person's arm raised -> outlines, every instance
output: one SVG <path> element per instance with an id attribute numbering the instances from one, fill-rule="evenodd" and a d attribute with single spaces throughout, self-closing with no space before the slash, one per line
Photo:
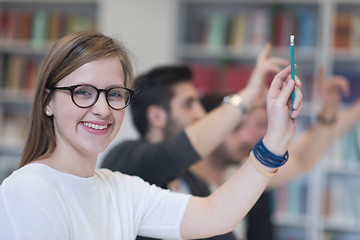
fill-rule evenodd
<path id="1" fill-rule="evenodd" d="M 202 238 L 222 234 L 231 231 L 247 213 L 257 200 L 269 182 L 271 177 L 264 175 L 271 175 L 277 169 L 268 167 L 262 164 L 251 156 L 233 176 L 224 184 L 208 197 L 204 198 L 196 197 L 191 197 L 184 215 L 181 226 L 181 236 L 186 239 L 190 238 Z M 290 142 L 294 135 L 296 130 L 296 120 L 291 120 L 298 116 L 303 107 L 301 91 L 296 86 L 296 97 L 293 106 L 293 113 L 289 109 L 289 97 L 295 84 L 290 78 L 290 67 L 288 67 L 275 76 L 267 95 L 268 129 L 263 141 L 266 148 L 271 152 L 278 155 L 284 155 Z M 300 80 L 296 80 L 296 85 L 301 86 Z"/>
<path id="2" fill-rule="evenodd" d="M 225 138 L 244 118 L 244 116 L 240 110 L 230 104 L 223 104 L 212 111 L 200 120 L 193 124 L 192 124 L 185 128 L 185 131 L 191 142 L 194 148 L 199 154 L 200 156 L 204 157 L 211 153 Z M 285 66 L 289 63 L 286 59 L 273 57 L 271 55 L 271 44 L 266 44 L 261 50 L 257 58 L 256 65 L 245 88 L 239 91 L 237 94 L 242 97 L 244 106 L 249 110 L 255 106 L 263 104 L 266 98 L 267 88 L 265 84 L 266 76 L 268 72 L 278 73 L 281 69 L 281 67 Z"/>
<path id="3" fill-rule="evenodd" d="M 348 95 L 350 90 L 349 82 L 343 76 L 332 76 L 330 80 L 326 81 L 325 69 L 321 68 L 319 72 L 318 83 L 319 81 L 319 95 L 323 105 L 320 118 L 316 123 L 307 129 L 298 137 L 293 141 L 289 147 L 289 152 L 291 157 L 287 163 L 272 180 L 268 186 L 269 189 L 284 184 L 298 176 L 305 173 L 313 168 L 323 156 L 325 152 L 332 143 L 355 125 L 360 118 L 360 102 L 359 100 L 348 107 L 339 114 L 338 115 L 339 106 L 341 102 L 341 94 Z"/>

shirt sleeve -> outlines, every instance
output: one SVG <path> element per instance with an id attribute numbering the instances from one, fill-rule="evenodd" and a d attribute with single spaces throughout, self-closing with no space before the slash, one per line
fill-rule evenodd
<path id="1" fill-rule="evenodd" d="M 47 182 L 42 180 L 39 176 L 29 174 L 8 183 L 6 179 L 0 187 L 0 228 L 1 236 L 5 239 L 16 239 L 43 240 L 54 239 L 52 240 L 68 239 L 67 232 L 66 217 L 62 208 L 62 204 L 56 196 L 56 192 Z"/>
<path id="2" fill-rule="evenodd" d="M 180 133 L 164 141 L 153 144 L 144 140 L 140 141 L 123 143 L 112 149 L 104 159 L 102 167 L 108 168 L 114 171 L 119 171 L 126 174 L 138 176 L 151 184 L 155 184 L 161 187 L 166 187 L 169 182 L 180 176 L 193 164 L 201 158 L 199 154 L 195 150 L 191 144 L 185 132 L 181 131 Z"/>
<path id="3" fill-rule="evenodd" d="M 182 239 L 180 233 L 180 226 L 189 200 L 191 195 L 172 192 L 171 191 L 162 189 L 154 185 L 151 185 L 145 182 L 141 178 L 123 175 L 127 183 L 125 188 L 128 194 L 132 199 L 136 208 L 134 212 L 136 216 L 135 218 L 139 220 L 138 235 L 147 237 L 165 239 Z M 122 188 L 124 189 L 125 184 Z"/>

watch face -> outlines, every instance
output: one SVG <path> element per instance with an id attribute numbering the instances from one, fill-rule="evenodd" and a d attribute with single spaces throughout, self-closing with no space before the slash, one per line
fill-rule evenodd
<path id="1" fill-rule="evenodd" d="M 242 99 L 239 95 L 235 94 L 237 95 L 232 95 L 230 99 L 231 103 L 237 106 L 238 107 L 240 106 L 238 105 L 242 103 Z"/>
<path id="2" fill-rule="evenodd" d="M 241 111 L 244 116 L 247 112 L 247 109 L 243 103 L 243 100 L 241 96 L 237 94 L 233 94 L 235 95 L 230 96 L 229 102 L 236 107 L 241 110 Z"/>
<path id="3" fill-rule="evenodd" d="M 223 99 L 223 103 L 229 103 L 237 108 L 241 111 L 243 115 L 246 115 L 247 111 L 247 109 L 245 105 L 243 104 L 243 100 L 241 96 L 237 94 L 232 94 L 234 95 L 225 96 Z"/>

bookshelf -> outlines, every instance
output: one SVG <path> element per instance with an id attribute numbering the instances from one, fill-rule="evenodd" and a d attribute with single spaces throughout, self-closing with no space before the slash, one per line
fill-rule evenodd
<path id="1" fill-rule="evenodd" d="M 27 127 L 36 75 L 50 47 L 55 40 L 66 34 L 77 31 L 84 30 L 97 29 L 98 2 L 94 0 L 77 0 L 73 1 L 65 0 L 11 0 L 13 1 L 2 0 L 0 3 L 0 182 L 13 170 L 17 167 L 21 154 Z"/>
<path id="2" fill-rule="evenodd" d="M 237 87 L 242 87 L 245 83 L 237 80 L 239 75 L 242 75 L 244 80 L 249 75 L 254 65 L 257 54 L 266 41 L 272 42 L 275 55 L 288 58 L 289 53 L 288 49 L 289 35 L 293 33 L 298 36 L 306 36 L 296 39 L 297 45 L 295 52 L 297 62 L 302 64 L 302 79 L 307 82 L 311 82 L 313 77 L 314 62 L 316 62 L 319 55 L 319 44 L 320 36 L 316 33 L 320 9 L 319 1 L 285 1 L 274 1 L 222 1 L 194 1 L 180 1 L 180 14 L 177 55 L 178 59 L 190 64 L 193 68 L 195 76 L 195 84 L 199 89 L 201 93 L 216 91 L 227 94 Z M 272 37 L 271 31 L 279 32 L 278 37 Z M 310 93 L 305 99 L 310 102 Z M 299 21 L 307 23 L 298 25 Z"/>
<path id="3" fill-rule="evenodd" d="M 360 88 L 360 72 L 358 67 L 360 63 L 360 2 L 355 0 L 225 0 L 221 1 L 179 0 L 178 5 L 179 9 L 176 57 L 179 61 L 190 65 L 194 72 L 194 82 L 200 94 L 215 92 L 226 94 L 233 92 L 244 86 L 255 64 L 257 54 L 267 40 L 273 43 L 273 55 L 290 59 L 288 46 L 290 33 L 295 34 L 295 60 L 300 68 L 296 73 L 302 81 L 305 106 L 299 121 L 298 133 L 315 121 L 315 116 L 319 106 L 315 95 L 316 85 L 316 70 L 320 64 L 325 64 L 329 75 L 338 74 L 346 76 L 350 80 L 353 97 L 342 99 L 345 106 L 359 96 Z M 329 152 L 311 172 L 274 191 L 273 218 L 275 226 L 276 239 L 300 239 L 319 240 L 360 239 L 360 198 L 360 144 L 352 146 L 352 156 L 345 156 L 343 147 L 351 147 L 347 142 L 360 143 L 360 127 L 358 127 L 329 149 L 338 153 Z M 344 150 L 349 154 L 350 150 Z"/>
<path id="4" fill-rule="evenodd" d="M 324 163 L 322 187 L 323 206 L 321 209 L 321 233 L 326 240 L 351 239 L 356 239 L 360 238 L 360 203 L 360 147 L 359 143 L 360 131 L 360 125 L 359 124 L 350 131 L 335 143 L 326 159 L 327 164 Z M 343 99 L 344 107 L 359 97 L 360 83 L 360 72 L 358 69 L 360 62 L 360 4 L 358 1 L 344 0 L 334 0 L 332 6 L 333 10 L 332 21 L 332 48 L 330 62 L 333 73 L 346 76 L 349 80 L 351 85 L 351 96 Z"/>

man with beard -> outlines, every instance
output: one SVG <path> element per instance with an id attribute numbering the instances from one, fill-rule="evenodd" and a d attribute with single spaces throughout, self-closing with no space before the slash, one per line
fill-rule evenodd
<path id="1" fill-rule="evenodd" d="M 170 183 L 175 179 L 183 175 L 189 168 L 193 164 L 212 152 L 239 123 L 244 119 L 247 110 L 249 111 L 258 104 L 257 99 L 264 103 L 266 88 L 263 75 L 270 71 L 277 73 L 284 66 L 288 64 L 287 60 L 270 57 L 271 46 L 267 44 L 260 53 L 253 73 L 245 89 L 228 98 L 228 102 L 218 107 L 205 116 L 206 112 L 200 102 L 198 94 L 193 83 L 191 70 L 185 66 L 166 66 L 156 68 L 140 76 L 135 80 L 134 87 L 136 94 L 131 104 L 132 114 L 134 124 L 141 136 L 140 140 L 126 141 L 116 146 L 105 156 L 102 167 L 132 175 L 138 176 L 151 183 L 164 188 L 169 188 Z M 210 239 L 235 239 L 231 232 L 230 233 Z M 191 191 L 193 195 L 202 196 L 209 193 Z M 239 100 L 238 96 L 242 97 L 242 102 L 232 100 Z"/>
<path id="2" fill-rule="evenodd" d="M 321 68 L 319 76 L 319 94 L 321 98 L 323 106 L 322 110 L 318 116 L 318 121 L 312 126 L 301 134 L 290 144 L 289 153 L 291 156 L 286 166 L 277 173 L 268 186 L 268 190 L 274 188 L 286 183 L 295 178 L 311 170 L 321 158 L 329 146 L 337 139 L 356 125 L 360 118 L 360 100 L 358 100 L 339 114 L 337 113 L 341 99 L 341 93 L 349 94 L 349 86 L 348 82 L 345 78 L 338 76 L 333 77 L 325 84 L 325 69 Z M 251 111 L 243 122 L 239 124 L 211 154 L 192 166 L 190 171 L 181 180 L 183 189 L 187 186 L 192 185 L 194 181 L 188 180 L 195 178 L 207 184 L 210 192 L 214 190 L 224 182 L 230 165 L 238 165 L 250 152 L 259 139 L 263 136 L 267 128 L 267 114 L 265 106 L 255 108 Z M 269 196 L 269 192 L 264 192 L 247 216 L 247 230 L 242 229 L 240 239 L 257 240 L 257 239 L 268 240 L 273 239 L 272 225 L 270 219 Z M 222 96 L 214 94 L 203 97 L 202 102 L 206 110 L 210 111 L 221 104 Z M 262 225 L 262 230 L 259 231 L 258 225 Z"/>

